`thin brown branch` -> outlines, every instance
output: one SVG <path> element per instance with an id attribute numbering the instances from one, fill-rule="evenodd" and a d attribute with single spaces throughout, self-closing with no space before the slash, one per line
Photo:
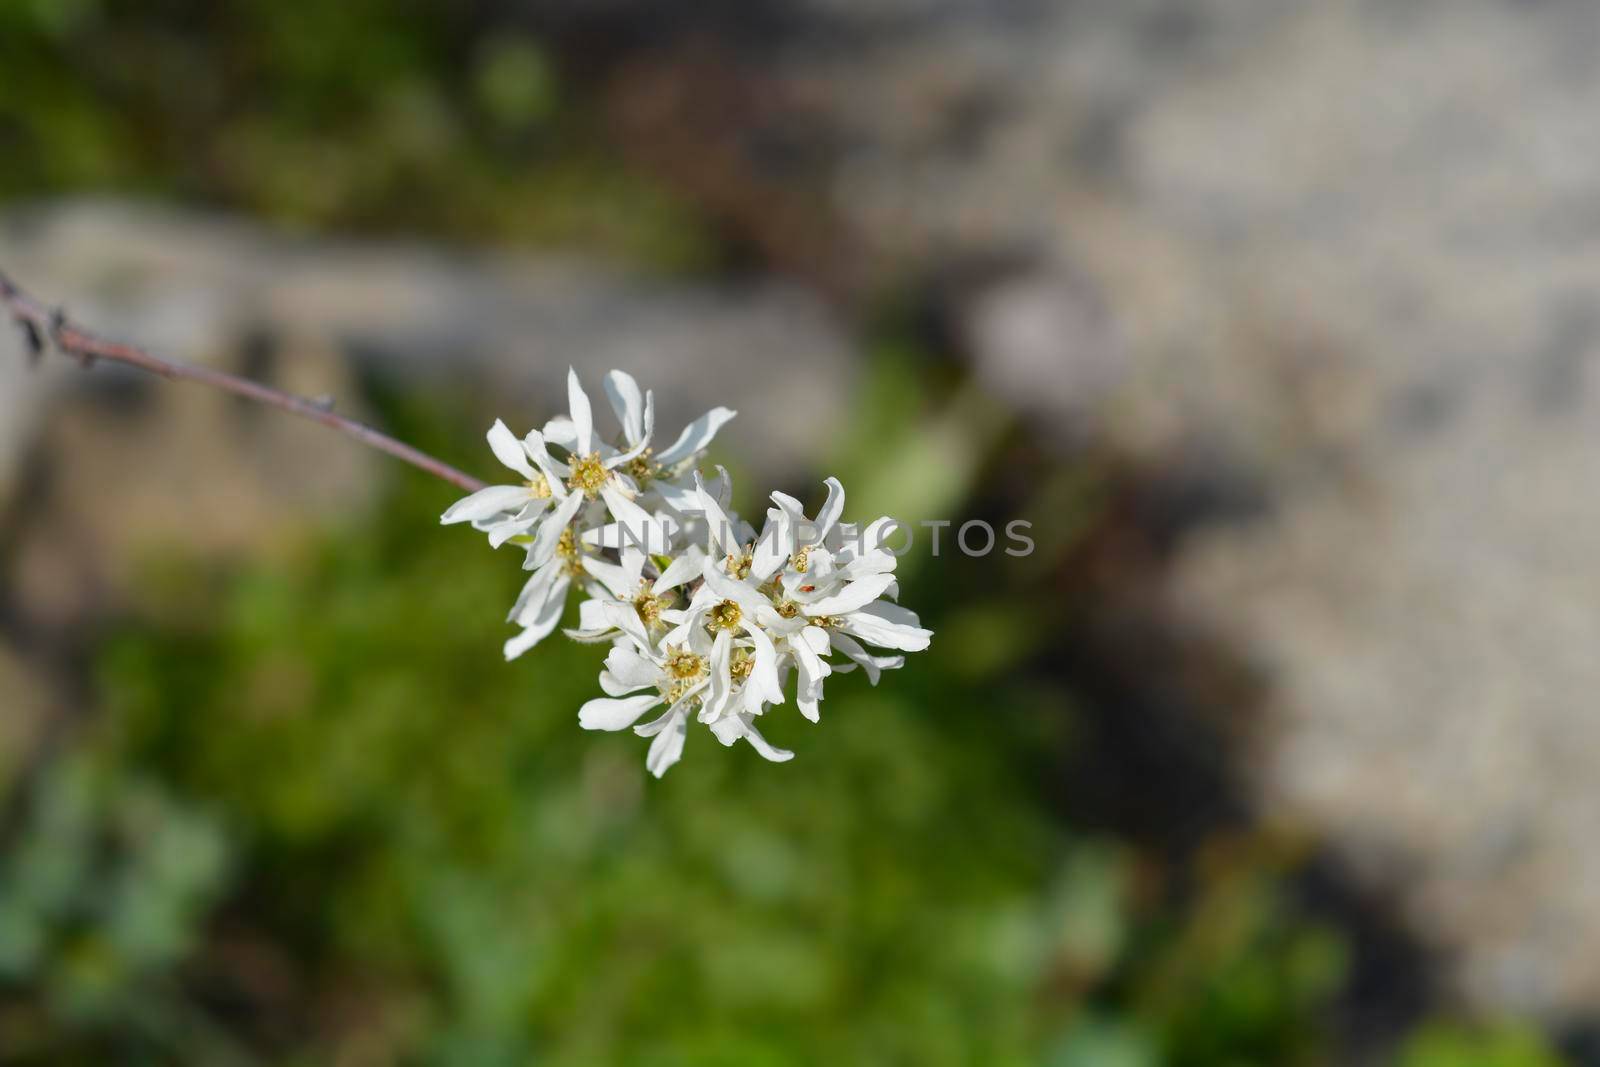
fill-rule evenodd
<path id="1" fill-rule="evenodd" d="M 211 368 L 164 359 L 134 345 L 107 340 L 73 323 L 62 311 L 48 307 L 22 290 L 0 271 L 0 299 L 22 331 L 31 357 L 38 357 L 47 341 L 88 368 L 98 359 L 128 365 L 169 379 L 197 382 L 295 414 L 335 430 L 470 492 L 483 488 L 485 483 L 364 423 L 337 414 L 328 400 L 316 400 L 293 394 Z"/>

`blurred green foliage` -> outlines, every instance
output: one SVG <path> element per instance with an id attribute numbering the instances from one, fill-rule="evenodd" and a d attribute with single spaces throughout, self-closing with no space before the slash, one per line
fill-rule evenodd
<path id="1" fill-rule="evenodd" d="M 1286 887 L 1295 851 L 1248 838 L 1224 845 L 1183 893 L 1161 860 L 1127 843 L 1071 832 L 1041 798 L 1072 737 L 1070 697 L 985 647 L 952 640 L 875 689 L 854 675 L 834 680 L 820 728 L 781 707 L 763 729 L 799 756 L 782 767 L 695 735 L 683 763 L 659 783 L 645 775 L 640 739 L 579 731 L 574 711 L 593 688 L 601 650 L 554 640 L 509 666 L 499 660 L 499 613 L 521 578 L 514 555 L 438 527 L 439 487 L 408 477 L 370 524 L 315 539 L 293 561 L 217 574 L 178 560 L 150 568 L 143 614 L 106 645 L 98 677 L 104 712 L 59 761 L 41 768 L 4 855 L 0 903 L 0 1017 L 13 1062 L 327 1062 L 740 1064 L 1312 1064 L 1326 1062 L 1328 1009 L 1345 971 L 1338 934 L 1307 918 Z M 906 591 L 942 633 L 982 628 L 959 582 L 920 581 Z"/>
<path id="2" fill-rule="evenodd" d="M 1497 1026 L 1470 1026 L 1440 1022 L 1423 1026 L 1404 1047 L 1398 1067 L 1562 1067 L 1563 1060 L 1551 1052 L 1542 1036 L 1524 1024 L 1508 1023 Z"/>
<path id="3" fill-rule="evenodd" d="M 564 96 L 556 69 L 539 40 L 485 6 L 414 0 L 348 0 L 325 4 L 191 0 L 8 0 L 0 5 L 0 155 L 0 200 L 67 191 L 116 190 L 234 209 L 296 228 L 414 234 L 478 242 L 564 244 L 612 253 L 669 269 L 704 263 L 712 249 L 690 209 L 658 186 L 637 176 L 608 150 L 586 105 Z"/>

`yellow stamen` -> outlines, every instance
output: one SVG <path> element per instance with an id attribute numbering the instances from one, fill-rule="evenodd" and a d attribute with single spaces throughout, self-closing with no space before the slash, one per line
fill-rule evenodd
<path id="1" fill-rule="evenodd" d="M 737 648 L 732 651 L 730 662 L 730 677 L 737 682 L 742 683 L 748 679 L 754 667 L 754 655 L 749 649 Z"/>
<path id="2" fill-rule="evenodd" d="M 653 459 L 653 450 L 647 447 L 636 457 L 627 463 L 624 469 L 633 479 L 640 489 L 645 488 L 661 474 L 661 467 Z"/>
<path id="3" fill-rule="evenodd" d="M 563 566 L 566 573 L 573 578 L 583 576 L 582 554 L 590 549 L 577 539 L 571 526 L 561 534 L 555 553 L 564 561 Z"/>
<path id="4" fill-rule="evenodd" d="M 738 627 L 742 618 L 742 610 L 737 602 L 730 600 L 725 600 L 709 609 L 707 627 L 713 631 L 719 630 L 732 631 Z"/>
<path id="5" fill-rule="evenodd" d="M 570 489 L 581 491 L 590 499 L 594 499 L 605 485 L 610 473 L 605 468 L 598 451 L 585 457 L 573 459 L 567 484 Z"/>
<path id="6" fill-rule="evenodd" d="M 640 619 L 647 627 L 656 625 L 660 620 L 661 612 L 672 600 L 672 594 L 657 595 L 651 592 L 649 584 L 644 583 L 634 598 L 633 604 Z"/>
<path id="7" fill-rule="evenodd" d="M 675 646 L 668 649 L 666 660 L 667 671 L 677 680 L 692 679 L 706 672 L 705 658 L 683 646 Z"/>

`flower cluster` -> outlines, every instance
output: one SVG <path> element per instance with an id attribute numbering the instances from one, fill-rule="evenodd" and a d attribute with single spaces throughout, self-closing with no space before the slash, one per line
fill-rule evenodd
<path id="1" fill-rule="evenodd" d="M 653 397 L 624 372 L 611 371 L 603 385 L 621 428 L 610 440 L 597 433 L 590 401 L 573 370 L 568 372 L 569 412 L 519 439 L 499 420 L 488 433 L 489 447 L 519 482 L 487 487 L 457 502 L 442 515 L 442 523 L 470 523 L 497 548 L 508 543 L 525 547 L 528 578 L 508 618 L 522 630 L 505 644 L 507 659 L 516 657 L 555 631 L 574 587 L 583 594 L 572 639 L 611 644 L 598 682 L 605 695 L 584 703 L 578 718 L 584 729 L 626 730 L 651 738 L 646 767 L 658 777 L 680 758 L 691 719 L 704 724 L 726 746 L 743 739 L 769 761 L 788 761 L 794 753 L 770 745 L 755 726 L 768 707 L 783 704 L 792 674 L 795 701 L 804 717 L 816 722 L 827 676 L 860 668 L 875 685 L 882 671 L 903 665 L 902 653 L 928 648 L 932 634 L 896 600 L 895 557 L 880 544 L 892 521 L 883 518 L 861 530 L 841 523 L 845 492 L 837 479 L 827 479 L 827 496 L 818 514 L 808 518 L 799 500 L 774 492 L 760 533 L 730 509 L 731 481 L 721 467 L 709 485 L 698 468 L 710 443 L 735 412 L 718 406 L 694 421 L 666 447 L 656 451 Z M 645 714 L 664 705 L 666 709 L 642 724 Z"/>

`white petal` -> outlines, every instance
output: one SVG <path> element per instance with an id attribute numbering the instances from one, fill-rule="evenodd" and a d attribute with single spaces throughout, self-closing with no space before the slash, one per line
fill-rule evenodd
<path id="1" fill-rule="evenodd" d="M 865 554 L 852 558 L 834 572 L 846 580 L 856 580 L 873 574 L 894 572 L 897 565 L 897 558 L 884 550 Z"/>
<path id="2" fill-rule="evenodd" d="M 631 583 L 630 593 L 638 588 L 643 578 L 645 565 L 649 557 L 642 551 L 635 546 L 627 545 L 621 548 L 619 556 L 620 564 Z"/>
<path id="3" fill-rule="evenodd" d="M 507 617 L 507 621 L 521 625 L 527 625 L 528 621 L 544 612 L 544 604 L 548 600 L 556 580 L 561 574 L 561 567 L 546 565 L 535 570 L 525 583 Z"/>
<path id="4" fill-rule="evenodd" d="M 775 490 L 770 497 L 789 518 L 793 522 L 805 521 L 803 506 L 796 498 Z"/>
<path id="5" fill-rule="evenodd" d="M 788 644 L 794 656 L 797 678 L 796 703 L 802 714 L 813 723 L 819 720 L 818 703 L 821 699 L 823 681 L 832 671 L 831 665 L 819 657 L 816 646 L 819 642 L 824 650 L 827 646 L 827 634 L 818 627 L 809 627 Z"/>
<path id="6" fill-rule="evenodd" d="M 545 477 L 554 495 L 562 498 L 568 493 L 565 481 L 571 470 L 564 464 L 555 459 L 548 451 L 548 444 L 552 439 L 534 429 L 523 439 L 523 448 Z"/>
<path id="7" fill-rule="evenodd" d="M 627 687 L 621 692 L 626 692 L 655 685 L 660 675 L 660 669 L 656 664 L 639 653 L 637 649 L 624 644 L 618 644 L 608 653 L 605 662 L 606 669 L 615 681 Z M 616 697 L 621 693 L 608 693 Z"/>
<path id="8" fill-rule="evenodd" d="M 613 470 L 627 463 L 642 453 L 648 444 L 647 440 L 641 439 L 625 451 L 612 454 L 603 460 L 603 466 L 609 470 Z M 629 479 L 630 488 L 634 488 L 631 479 Z"/>
<path id="9" fill-rule="evenodd" d="M 716 473 L 714 484 L 709 487 L 713 497 L 720 507 L 729 511 L 732 498 L 732 481 L 731 476 L 725 467 L 719 464 L 715 466 Z"/>
<path id="10" fill-rule="evenodd" d="M 603 601 L 588 598 L 579 603 L 579 626 L 585 630 L 598 629 L 613 630 L 616 629 L 603 614 Z"/>
<path id="11" fill-rule="evenodd" d="M 681 554 L 674 557 L 652 586 L 652 592 L 658 594 L 677 587 L 700 575 L 704 562 L 704 553 L 696 546 L 691 545 Z"/>
<path id="12" fill-rule="evenodd" d="M 746 621 L 743 628 L 745 633 L 750 636 L 756 647 L 754 664 L 745 689 L 754 689 L 766 703 L 781 704 L 784 700 L 784 695 L 777 671 L 778 657 L 773 643 L 763 630 L 752 621 Z"/>
<path id="13" fill-rule="evenodd" d="M 726 630 L 719 632 L 713 644 L 710 659 L 710 673 L 707 694 L 702 706 L 701 721 L 709 721 L 715 719 L 724 712 L 732 691 L 730 656 L 731 652 L 731 637 Z"/>
<path id="14" fill-rule="evenodd" d="M 915 614 L 897 605 L 879 601 L 869 605 L 858 611 L 843 617 L 839 623 L 839 628 L 873 645 L 909 652 L 923 651 L 931 644 L 932 631 L 916 625 L 917 619 Z"/>
<path id="15" fill-rule="evenodd" d="M 882 670 L 897 669 L 904 665 L 904 656 L 883 656 L 873 655 L 851 638 L 841 633 L 835 632 L 830 635 L 832 646 L 846 656 L 853 664 L 861 667 L 868 677 L 870 683 L 874 685 L 878 683 Z M 842 672 L 849 670 L 851 665 L 843 664 L 835 667 L 835 671 Z"/>
<path id="16" fill-rule="evenodd" d="M 751 578 L 758 582 L 765 582 L 783 566 L 797 546 L 792 543 L 792 525 L 784 512 L 778 509 L 768 509 L 766 523 L 755 541 L 751 569 Z"/>
<path id="17" fill-rule="evenodd" d="M 583 559 L 583 568 L 600 581 L 612 597 L 621 600 L 630 600 L 637 591 L 639 583 L 639 573 L 621 564 L 614 563 L 585 555 Z"/>
<path id="18" fill-rule="evenodd" d="M 575 451 L 580 456 L 586 456 L 594 451 L 592 410 L 589 399 L 580 382 L 574 368 L 569 367 L 568 388 L 570 413 L 574 426 Z"/>
<path id="19" fill-rule="evenodd" d="M 709 589 L 719 600 L 731 600 L 738 604 L 743 612 L 754 618 L 761 608 L 769 604 L 765 597 L 747 583 L 730 577 L 722 572 L 720 560 L 706 559 L 702 569 L 702 576 L 705 582 L 704 588 Z"/>
<path id="20" fill-rule="evenodd" d="M 601 490 L 601 495 L 610 513 L 629 535 L 624 544 L 630 544 L 648 553 L 659 553 L 667 551 L 670 546 L 671 530 L 665 523 L 651 515 L 621 492 L 609 479 L 607 483 Z"/>
<path id="21" fill-rule="evenodd" d="M 887 551 L 885 546 L 893 529 L 900 524 L 890 516 L 882 516 L 869 523 L 864 529 L 860 529 L 854 524 L 848 524 L 840 529 L 839 554 L 840 559 L 848 561 L 868 554 Z M 844 537 L 845 533 L 853 531 L 855 535 L 848 538 Z"/>
<path id="22" fill-rule="evenodd" d="M 655 493 L 666 506 L 678 512 L 687 514 L 698 511 L 698 499 L 695 488 L 692 483 L 684 483 L 675 480 L 659 479 L 651 484 L 649 491 Z"/>
<path id="23" fill-rule="evenodd" d="M 560 542 L 561 535 L 565 531 L 584 500 L 581 493 L 572 493 L 562 501 L 558 507 L 540 520 L 534 542 L 529 551 L 528 562 L 535 567 L 542 566 L 552 558 Z"/>
<path id="24" fill-rule="evenodd" d="M 695 471 L 693 478 L 696 489 L 694 509 L 704 516 L 711 542 L 718 551 L 726 553 L 736 549 L 734 524 L 720 503 L 706 487 L 700 474 Z"/>
<path id="25" fill-rule="evenodd" d="M 585 729 L 613 731 L 622 730 L 631 726 L 650 708 L 660 703 L 659 695 L 652 693 L 629 697 L 615 698 L 600 697 L 592 699 L 584 704 L 579 712 L 580 726 Z"/>
<path id="26" fill-rule="evenodd" d="M 569 639 L 579 643 L 596 644 L 613 640 L 618 636 L 615 629 L 611 627 L 602 628 L 593 628 L 581 627 L 563 629 L 563 634 Z"/>
<path id="27" fill-rule="evenodd" d="M 489 486 L 475 492 L 451 505 L 441 516 L 441 524 L 476 521 L 496 515 L 521 509 L 530 499 L 530 490 L 523 486 L 503 486 Z"/>
<path id="28" fill-rule="evenodd" d="M 687 734 L 686 713 L 680 709 L 656 736 L 648 751 L 646 765 L 649 772 L 658 779 L 681 758 Z"/>
<path id="29" fill-rule="evenodd" d="M 746 724 L 743 716 L 729 715 L 718 719 L 710 724 L 710 729 L 714 736 L 725 746 L 730 746 L 746 734 Z"/>
<path id="30" fill-rule="evenodd" d="M 920 628 L 920 620 L 915 612 L 897 604 L 880 601 L 862 609 L 865 613 L 873 615 L 896 624 L 912 628 Z M 932 630 L 924 631 L 931 636 Z"/>
<path id="31" fill-rule="evenodd" d="M 813 616 L 844 615 L 859 611 L 877 600 L 894 581 L 893 574 L 882 573 L 849 583 L 836 593 L 810 602 L 806 607 L 807 613 Z"/>
<path id="32" fill-rule="evenodd" d="M 532 500 L 513 518 L 492 525 L 488 530 L 490 547 L 499 548 L 513 538 L 526 534 L 537 521 L 538 517 L 553 503 L 549 498 L 537 498 Z"/>
<path id="33" fill-rule="evenodd" d="M 505 466 L 530 480 L 534 479 L 534 472 L 529 463 L 529 457 L 515 436 L 500 419 L 496 421 L 487 434 L 488 442 L 497 459 Z"/>
<path id="34" fill-rule="evenodd" d="M 549 420 L 543 428 L 542 435 L 549 444 L 553 444 L 570 451 L 576 451 L 576 432 L 571 417 L 567 415 L 557 415 Z"/>
<path id="35" fill-rule="evenodd" d="M 816 536 L 817 541 L 825 540 L 841 516 L 844 508 L 845 494 L 841 483 L 835 477 L 828 477 L 825 482 L 828 492 L 824 503 L 817 516 L 816 525 L 818 529 Z"/>
<path id="36" fill-rule="evenodd" d="M 523 633 L 507 641 L 504 647 L 504 654 L 508 661 L 516 658 L 548 636 L 558 625 L 565 606 L 566 594 L 569 584 L 564 576 L 556 582 L 542 606 L 542 610 L 526 620 Z"/>
<path id="37" fill-rule="evenodd" d="M 680 699 L 670 706 L 659 716 L 651 721 L 634 726 L 634 732 L 640 737 L 653 737 L 669 725 L 673 717 L 681 712 L 686 715 L 688 709 L 700 691 L 704 690 L 704 682 L 688 690 Z"/>
<path id="38" fill-rule="evenodd" d="M 625 371 L 615 369 L 608 372 L 603 380 L 603 387 L 612 408 L 623 428 L 624 438 L 629 445 L 638 445 L 644 438 L 643 413 L 643 401 L 640 389 L 635 379 Z"/>
<path id="39" fill-rule="evenodd" d="M 814 691 L 806 693 L 797 692 L 796 704 L 803 716 L 813 723 L 818 723 L 820 719 L 820 701 L 822 696 L 820 683 Z"/>
<path id="40" fill-rule="evenodd" d="M 654 648 L 637 612 L 631 604 L 610 602 L 601 604 L 601 614 L 609 623 L 632 640 L 639 650 L 644 653 L 654 653 Z"/>
<path id="41" fill-rule="evenodd" d="M 658 454 L 656 459 L 664 465 L 671 466 L 705 449 L 712 442 L 720 428 L 737 415 L 735 411 L 724 407 L 716 407 L 688 425 L 673 444 Z"/>
<path id="42" fill-rule="evenodd" d="M 744 737 L 758 753 L 766 759 L 773 762 L 785 762 L 793 758 L 794 752 L 777 748 L 766 741 L 753 724 L 746 722 Z"/>

